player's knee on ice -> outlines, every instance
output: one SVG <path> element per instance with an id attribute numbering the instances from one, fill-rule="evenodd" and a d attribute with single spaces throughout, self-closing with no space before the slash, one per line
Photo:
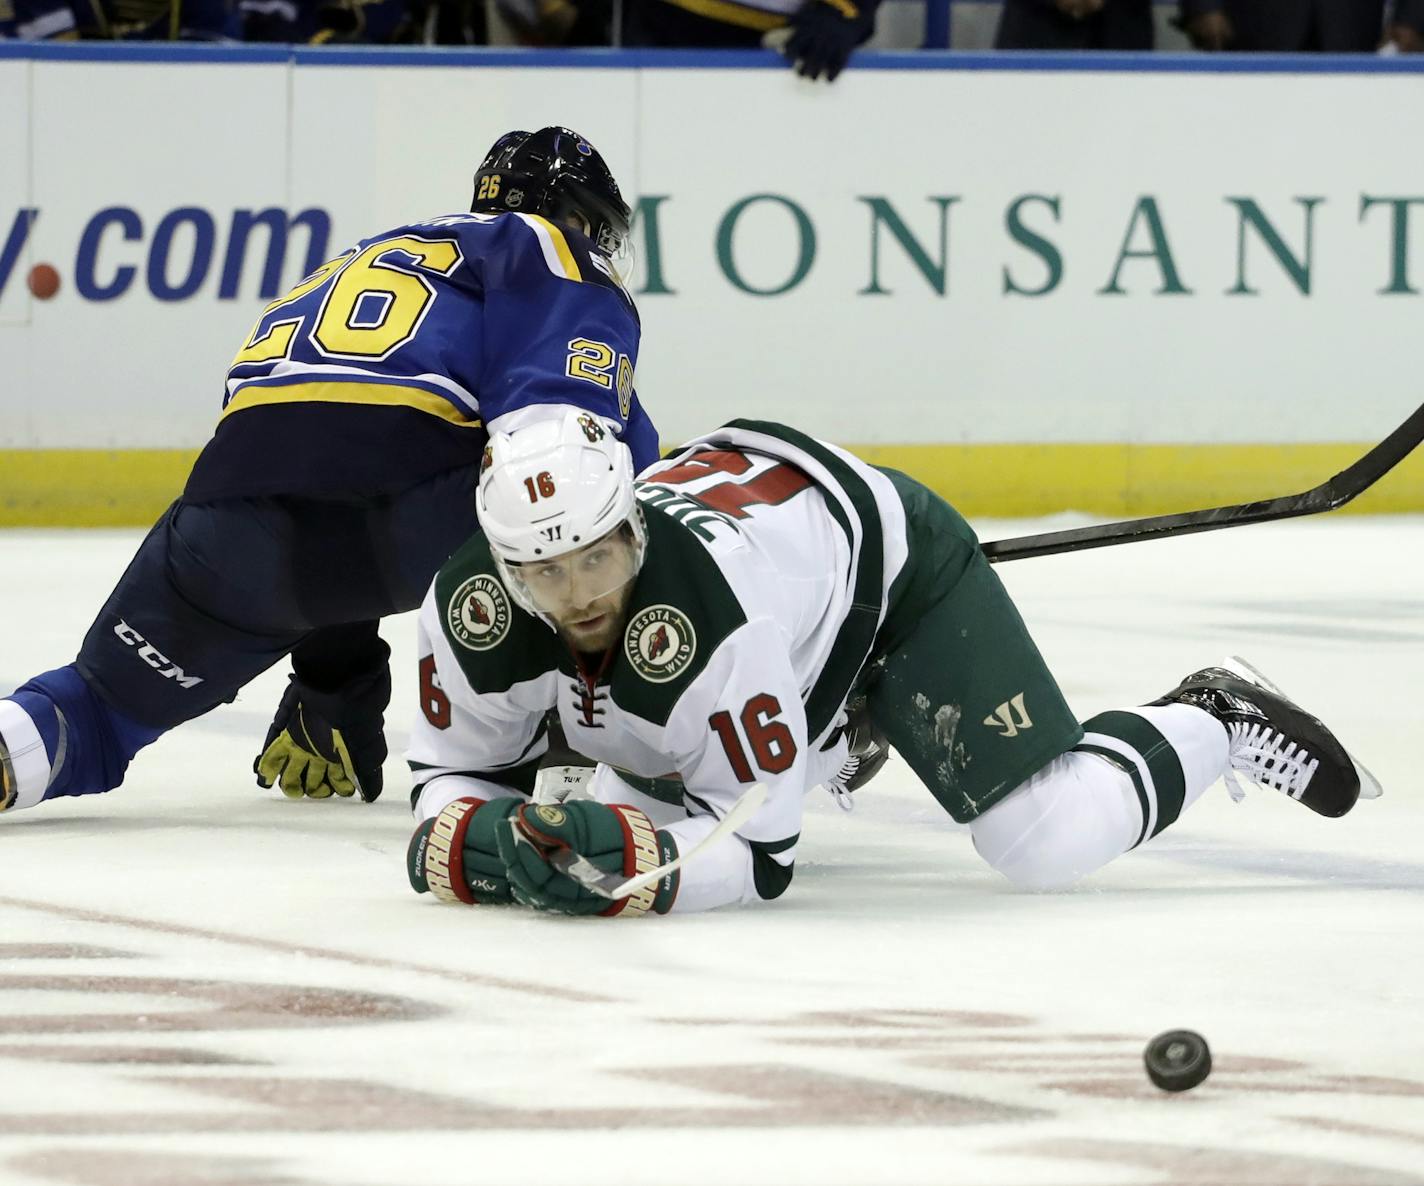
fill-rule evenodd
<path id="1" fill-rule="evenodd" d="M 1043 891 L 1067 888 L 1133 846 L 1142 815 L 1130 775 L 1097 755 L 1073 752 L 1063 754 L 970 824 L 974 845 L 985 861 L 1021 889 Z"/>

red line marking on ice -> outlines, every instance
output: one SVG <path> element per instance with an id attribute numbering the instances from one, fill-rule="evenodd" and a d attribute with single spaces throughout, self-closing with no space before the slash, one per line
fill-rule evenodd
<path id="1" fill-rule="evenodd" d="M 175 923 L 131 917 L 7 896 L 5 902 L 7 908 L 18 907 L 79 921 L 126 927 L 149 932 L 195 938 L 290 955 L 329 960 L 369 968 L 410 972 L 461 983 L 572 1002 L 594 1004 L 617 1004 L 619 1000 L 605 995 L 522 980 L 369 956 L 333 949 L 227 933 Z"/>

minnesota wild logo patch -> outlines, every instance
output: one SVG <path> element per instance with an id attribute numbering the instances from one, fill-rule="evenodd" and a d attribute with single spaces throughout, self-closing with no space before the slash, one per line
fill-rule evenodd
<path id="1" fill-rule="evenodd" d="M 625 633 L 625 653 L 630 663 L 643 678 L 654 683 L 668 682 L 682 673 L 695 657 L 696 635 L 690 619 L 681 611 L 669 605 L 655 605 L 644 608 L 630 620 Z"/>
<path id="2" fill-rule="evenodd" d="M 485 573 L 468 579 L 458 587 L 447 606 L 447 625 L 450 636 L 465 648 L 478 651 L 488 650 L 500 643 L 508 633 L 511 622 L 511 608 L 506 592 L 497 580 Z"/>

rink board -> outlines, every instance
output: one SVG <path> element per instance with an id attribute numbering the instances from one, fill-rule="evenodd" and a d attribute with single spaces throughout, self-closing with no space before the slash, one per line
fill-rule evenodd
<path id="1" fill-rule="evenodd" d="M 808 85 L 761 54 L 326 52 L 277 47 L 41 47 L 0 51 L 0 99 L 25 115 L 0 132 L 0 523 L 139 522 L 161 503 L 217 418 L 223 369 L 264 304 L 319 262 L 379 228 L 464 207 L 473 162 L 505 128 L 570 121 L 601 147 L 637 208 L 635 289 L 645 329 L 637 385 L 669 443 L 739 414 L 781 420 L 909 469 L 973 512 L 1147 512 L 1270 494 L 1321 479 L 1315 464 L 1381 438 L 1418 403 L 1417 383 L 1399 351 L 1415 337 L 1424 284 L 1424 155 L 1406 152 L 1421 72 L 1411 62 L 1365 59 L 1042 58 L 868 54 L 832 88 Z M 1400 479 L 1373 509 L 1424 509 L 1424 480 Z M 51 263 L 62 279 L 54 299 L 33 299 L 24 282 L 36 263 Z M 24 475 L 39 471 L 69 494 L 59 501 Z M 150 451 L 94 465 L 95 455 Z"/>

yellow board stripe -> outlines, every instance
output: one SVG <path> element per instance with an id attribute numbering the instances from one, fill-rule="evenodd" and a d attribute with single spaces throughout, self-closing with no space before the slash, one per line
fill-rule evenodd
<path id="1" fill-rule="evenodd" d="M 1190 510 L 1294 493 L 1317 485 L 1364 454 L 1371 443 L 1290 445 L 1134 445 L 1104 444 L 898 445 L 848 446 L 866 461 L 903 470 L 925 483 L 970 517 L 1025 517 L 1073 510 L 1112 519 Z M 197 450 L 0 450 L 0 526 L 146 526 L 180 493 Z M 1415 455 L 1344 510 L 1367 513 L 1424 511 L 1424 455 Z M 403 401 L 412 389 L 398 388 Z"/>
<path id="2" fill-rule="evenodd" d="M 1049 444 L 897 445 L 852 445 L 847 447 L 869 463 L 900 469 L 926 484 L 969 517 L 1028 517 L 1071 511 L 1112 518 L 1174 513 L 1296 493 L 1316 486 L 1361 457 L 1375 442 L 1348 444 L 1235 445 Z M 1415 454 L 1345 510 L 1379 513 L 1424 511 L 1424 455 Z"/>
<path id="3" fill-rule="evenodd" d="M 181 493 L 198 450 L 39 450 L 0 451 L 0 527 L 90 527 L 147 526 Z"/>
<path id="4" fill-rule="evenodd" d="M 479 427 L 481 422 L 462 411 L 445 398 L 419 388 L 385 384 L 372 384 L 329 381 L 267 386 L 255 384 L 240 389 L 223 411 L 221 419 L 253 407 L 293 403 L 330 403 L 408 407 L 437 417 L 462 427 Z"/>
<path id="5" fill-rule="evenodd" d="M 784 26 L 788 21 L 788 14 L 768 12 L 734 3 L 729 0 L 665 0 L 669 3 L 703 17 L 763 32 Z"/>

